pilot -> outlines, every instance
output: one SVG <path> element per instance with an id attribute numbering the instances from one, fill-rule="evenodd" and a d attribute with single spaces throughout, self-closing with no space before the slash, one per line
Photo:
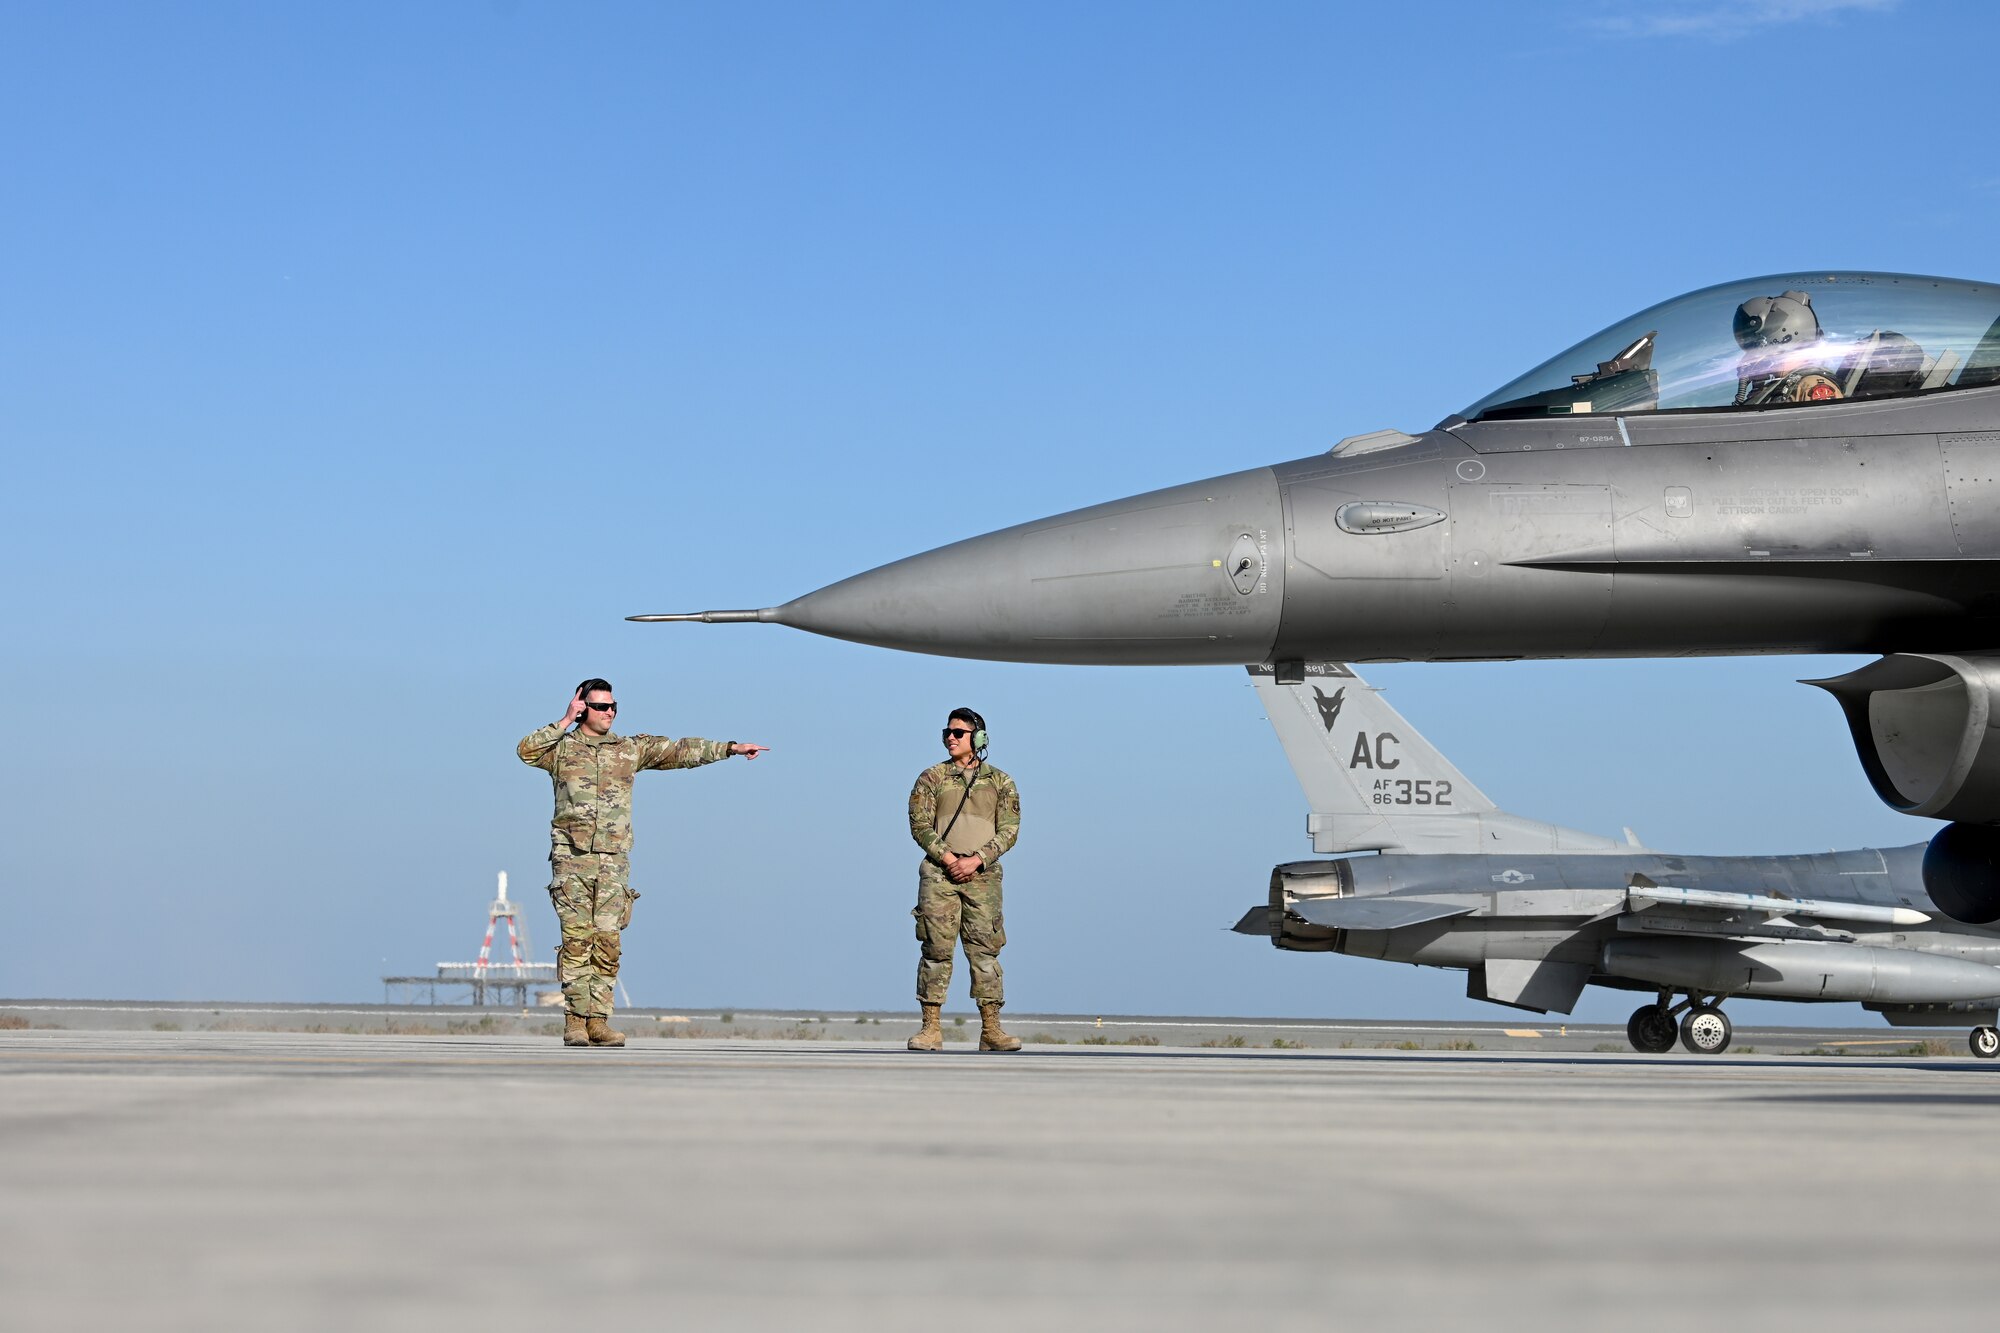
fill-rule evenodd
<path id="1" fill-rule="evenodd" d="M 970 708 L 955 708 L 941 733 L 948 758 L 919 774 L 909 796 L 910 833 L 925 855 L 920 867 L 917 905 L 913 910 L 920 949 L 916 994 L 922 1010 L 922 1028 L 906 1044 L 911 1051 L 940 1051 L 944 1041 L 939 1019 L 953 970 L 954 945 L 962 944 L 971 976 L 971 992 L 983 1016 L 978 1050 L 989 1052 L 1017 1052 L 1023 1043 L 1000 1028 L 999 1012 L 1004 1002 L 1003 973 L 997 957 L 1006 940 L 1003 921 L 1001 856 L 1014 846 L 1019 832 L 1020 804 L 1016 784 L 1006 773 L 985 762 L 989 736 L 982 716 Z"/>
<path id="2" fill-rule="evenodd" d="M 1788 290 L 1775 297 L 1757 297 L 1738 306 L 1733 322 L 1734 337 L 1744 352 L 1738 367 L 1739 388 L 1734 404 L 1741 406 L 1832 401 L 1844 397 L 1827 361 L 1828 349 L 1822 345 L 1822 331 L 1808 293 Z"/>
<path id="3" fill-rule="evenodd" d="M 593 677 L 579 684 L 561 719 L 525 736 L 516 747 L 521 761 L 551 773 L 554 789 L 550 895 L 562 928 L 556 963 L 565 1003 L 565 1046 L 623 1047 L 624 1035 L 608 1027 L 621 954 L 621 932 L 629 923 L 637 893 L 629 889 L 632 784 L 639 770 L 696 767 L 738 755 L 754 760 L 767 746 L 647 735 L 617 736 L 610 731 L 618 706 L 610 683 Z"/>

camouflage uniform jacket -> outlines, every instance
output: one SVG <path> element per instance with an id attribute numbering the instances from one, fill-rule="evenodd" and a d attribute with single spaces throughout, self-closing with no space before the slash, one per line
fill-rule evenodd
<path id="1" fill-rule="evenodd" d="M 631 803 L 633 780 L 639 770 L 695 767 L 728 758 L 730 743 L 693 738 L 674 739 L 648 735 L 596 737 L 578 729 L 566 734 L 561 723 L 553 723 L 525 736 L 516 747 L 522 761 L 552 774 L 555 802 L 552 823 L 552 856 L 592 853 L 627 853 L 632 846 Z"/>
<path id="2" fill-rule="evenodd" d="M 1000 857 L 1015 845 L 1019 834 L 1020 808 L 1018 789 L 1008 773 L 981 762 L 969 790 L 965 781 L 965 770 L 947 760 L 922 771 L 913 786 L 909 801 L 910 833 L 930 861 L 942 866 L 948 850 L 955 855 L 979 854 L 986 868 L 995 868 Z M 950 825 L 949 848 L 940 835 Z M 958 814 L 961 801 L 966 807 Z"/>

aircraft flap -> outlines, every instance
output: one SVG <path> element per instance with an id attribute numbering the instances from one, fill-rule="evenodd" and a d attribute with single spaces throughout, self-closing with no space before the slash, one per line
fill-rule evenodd
<path id="1" fill-rule="evenodd" d="M 1477 910 L 1474 904 L 1391 897 L 1300 899 L 1290 904 L 1288 909 L 1313 925 L 1335 929 L 1360 930 L 1388 930 L 1465 915 Z"/>

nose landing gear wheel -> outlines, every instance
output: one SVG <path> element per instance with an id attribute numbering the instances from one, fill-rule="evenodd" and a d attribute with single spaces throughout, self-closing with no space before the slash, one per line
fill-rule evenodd
<path id="1" fill-rule="evenodd" d="M 1628 1040 L 1634 1049 L 1642 1053 L 1657 1054 L 1671 1050 L 1676 1038 L 1676 1025 L 1668 1008 L 1660 1005 L 1645 1005 L 1636 1010 L 1628 1021 L 1627 1030 Z"/>
<path id="2" fill-rule="evenodd" d="M 1968 1044 L 1973 1055 L 1983 1059 L 1992 1059 L 2000 1055 L 2000 1031 L 1991 1026 L 1978 1026 L 1971 1031 Z"/>
<path id="3" fill-rule="evenodd" d="M 1720 1054 L 1729 1046 L 1733 1031 L 1732 1025 L 1723 1012 L 1713 1005 L 1701 1004 L 1689 1009 L 1680 1024 L 1680 1039 L 1683 1046 L 1692 1053 L 1708 1055 Z"/>

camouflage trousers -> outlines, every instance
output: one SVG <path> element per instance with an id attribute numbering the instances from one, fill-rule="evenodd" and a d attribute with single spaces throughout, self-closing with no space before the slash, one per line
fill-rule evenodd
<path id="1" fill-rule="evenodd" d="M 624 854 L 583 854 L 552 858 L 551 900 L 560 924 L 561 937 L 557 953 L 557 972 L 568 1013 L 586 1017 L 611 1017 L 614 991 L 620 963 L 622 929 L 629 924 L 637 894 L 628 886 L 629 858 Z"/>
<path id="2" fill-rule="evenodd" d="M 964 884 L 953 884 L 941 868 L 927 859 L 920 870 L 917 906 L 913 910 L 920 949 L 916 991 L 919 1004 L 944 1004 L 953 970 L 954 946 L 961 943 L 971 975 L 971 992 L 975 1001 L 1004 1002 L 1003 972 L 997 957 L 1006 941 L 1002 911 L 1002 870 L 996 865 Z"/>

